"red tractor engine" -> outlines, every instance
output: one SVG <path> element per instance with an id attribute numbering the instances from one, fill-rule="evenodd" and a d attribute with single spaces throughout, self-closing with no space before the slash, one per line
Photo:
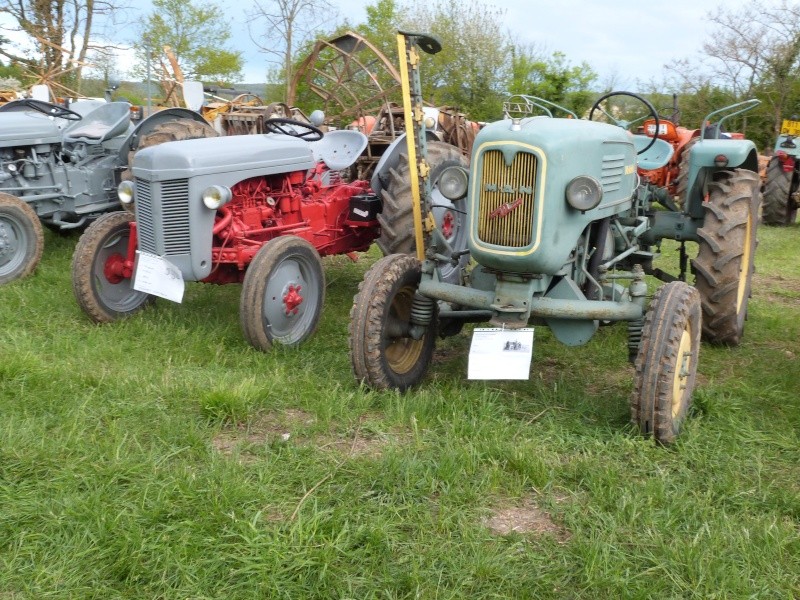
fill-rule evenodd
<path id="1" fill-rule="evenodd" d="M 243 281 L 246 267 L 265 243 L 280 235 L 292 235 L 305 239 L 313 245 L 321 256 L 366 250 L 380 233 L 376 217 L 374 196 L 370 197 L 369 183 L 365 180 L 346 183 L 340 181 L 337 173 L 324 170 L 320 164 L 312 177 L 306 178 L 304 171 L 247 179 L 232 187 L 233 200 L 218 210 L 213 232 L 212 260 L 215 267 L 204 282 L 224 284 Z"/>

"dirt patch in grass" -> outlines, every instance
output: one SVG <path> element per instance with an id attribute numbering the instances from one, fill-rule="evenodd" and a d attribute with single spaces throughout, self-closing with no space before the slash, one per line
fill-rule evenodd
<path id="1" fill-rule="evenodd" d="M 796 278 L 789 278 L 779 275 L 763 274 L 755 273 L 753 277 L 752 288 L 754 296 L 759 300 L 763 300 L 769 303 L 776 303 L 796 306 L 797 302 L 796 296 L 800 295 L 800 279 Z"/>
<path id="2" fill-rule="evenodd" d="M 278 441 L 287 441 L 291 439 L 297 429 L 307 427 L 315 422 L 313 415 L 297 409 L 288 409 L 281 412 L 272 412 L 261 415 L 249 423 L 237 425 L 219 432 L 212 440 L 212 446 L 220 453 L 227 456 L 234 454 L 236 450 L 244 446 L 255 445 L 263 445 Z M 245 462 L 255 458 L 249 453 L 240 453 L 240 458 Z"/>
<path id="3" fill-rule="evenodd" d="M 527 497 L 515 505 L 492 509 L 491 514 L 483 520 L 483 525 L 495 534 L 504 536 L 515 533 L 524 535 L 528 534 L 537 536 L 544 535 L 549 535 L 561 543 L 565 543 L 570 537 L 570 533 L 562 526 L 557 523 L 549 513 L 540 507 L 532 497 Z"/>

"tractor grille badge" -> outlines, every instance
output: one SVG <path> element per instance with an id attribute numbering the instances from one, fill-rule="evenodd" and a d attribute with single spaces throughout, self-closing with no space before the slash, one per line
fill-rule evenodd
<path id="1" fill-rule="evenodd" d="M 508 202 L 500 206 L 489 213 L 488 218 L 489 220 L 493 220 L 497 218 L 504 218 L 516 209 L 521 206 L 523 202 L 523 198 L 521 196 L 512 202 Z"/>

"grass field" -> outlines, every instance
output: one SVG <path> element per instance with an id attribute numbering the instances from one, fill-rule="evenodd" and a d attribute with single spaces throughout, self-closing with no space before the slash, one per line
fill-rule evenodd
<path id="1" fill-rule="evenodd" d="M 744 344 L 736 349 L 703 346 L 693 413 L 678 443 L 667 450 L 639 437 L 628 423 L 632 368 L 627 364 L 624 326 L 603 328 L 586 347 L 566 349 L 539 327 L 529 382 L 470 382 L 465 379 L 469 334 L 441 341 L 424 385 L 405 395 L 359 390 L 350 372 L 346 332 L 352 296 L 374 253 L 353 264 L 344 257 L 326 258 L 327 299 L 319 333 L 299 350 L 253 351 L 241 337 L 238 320 L 239 286 L 189 285 L 183 306 L 163 301 L 125 322 L 96 327 L 80 312 L 72 296 L 69 272 L 74 239 L 47 234 L 44 260 L 34 276 L 0 290 L 0 599 L 87 598 L 353 598 L 798 598 L 800 591 L 800 229 L 761 229 L 754 290 Z"/>

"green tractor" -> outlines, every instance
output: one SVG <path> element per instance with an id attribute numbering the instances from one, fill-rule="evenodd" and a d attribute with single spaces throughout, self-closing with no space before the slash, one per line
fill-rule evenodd
<path id="1" fill-rule="evenodd" d="M 748 140 L 704 140 L 692 153 L 686 202 L 678 209 L 663 190 L 643 182 L 637 170 L 657 169 L 669 162 L 673 149 L 665 140 L 630 133 L 626 128 L 641 120 L 622 121 L 609 114 L 615 124 L 546 115 L 508 118 L 485 126 L 475 139 L 469 171 L 457 164 L 437 174 L 438 192 L 454 205 L 466 200 L 468 249 L 454 251 L 432 217 L 435 204 L 430 194 L 419 70 L 420 49 L 431 54 L 442 49 L 436 40 L 425 35 L 400 33 L 398 39 L 404 85 L 409 146 L 417 256 L 394 254 L 380 259 L 369 269 L 354 299 L 349 326 L 351 364 L 356 378 L 370 388 L 404 390 L 419 383 L 430 365 L 436 337 L 458 334 L 465 323 L 488 323 L 501 330 L 521 330 L 540 323 L 549 327 L 557 340 L 569 345 L 587 344 L 601 323 L 627 322 L 629 355 L 636 368 L 631 404 L 632 419 L 644 434 L 665 445 L 676 439 L 690 406 L 695 380 L 701 336 L 712 343 L 735 345 L 741 341 L 748 304 L 756 243 L 759 194 L 756 147 Z M 680 242 L 680 273 L 675 277 L 653 266 L 663 238 Z M 462 264 L 465 251 L 471 255 L 456 284 L 443 280 L 441 266 Z M 700 251 L 690 266 L 696 277 L 694 288 L 685 282 L 690 265 L 685 243 L 696 242 Z M 639 102 L 658 128 L 658 115 L 649 102 L 633 93 L 617 92 Z M 646 274 L 665 282 L 648 301 Z M 553 106 L 549 102 L 530 97 L 531 106 Z M 607 111 L 597 102 L 591 113 Z"/>
<path id="2" fill-rule="evenodd" d="M 799 202 L 798 194 L 800 190 L 800 149 L 797 139 L 800 134 L 800 121 L 794 116 L 791 120 L 783 119 L 781 131 L 776 141 L 773 154 L 767 166 L 763 195 L 762 222 L 767 225 L 784 226 L 795 224 Z"/>

